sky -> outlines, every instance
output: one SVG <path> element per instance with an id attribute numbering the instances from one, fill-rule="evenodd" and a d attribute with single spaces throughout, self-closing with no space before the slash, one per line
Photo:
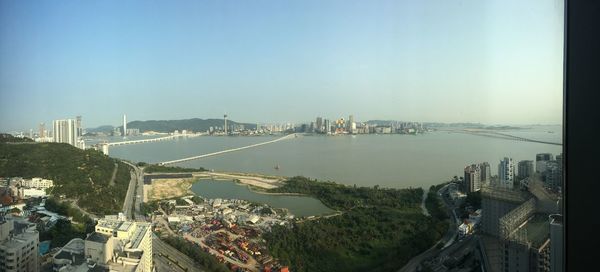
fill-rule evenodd
<path id="1" fill-rule="evenodd" d="M 563 1 L 553 0 L 514 1 L 510 0 L 334 1 L 324 0 L 274 1 L 48 1 L 1 0 L 0 5 L 0 131 L 35 130 L 39 123 L 82 115 L 84 127 L 119 124 L 124 113 L 131 120 L 159 120 L 197 118 L 221 118 L 226 112 L 231 120 L 246 122 L 309 122 L 320 116 L 333 119 L 352 115 L 359 121 L 377 119 L 431 122 L 478 122 L 488 124 L 561 124 L 563 101 Z"/>

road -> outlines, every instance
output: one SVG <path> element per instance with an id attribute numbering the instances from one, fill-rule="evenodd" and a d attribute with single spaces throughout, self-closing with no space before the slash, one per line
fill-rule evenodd
<path id="1" fill-rule="evenodd" d="M 126 161 L 122 161 L 132 167 L 131 177 L 130 182 L 123 206 L 123 212 L 127 218 L 131 220 L 131 219 L 135 218 L 136 221 L 145 221 L 145 217 L 141 213 L 141 203 L 143 199 L 143 169 L 133 164 Z M 131 213 L 133 207 L 134 209 L 134 214 Z"/>
<path id="2" fill-rule="evenodd" d="M 414 272 L 420 265 L 423 261 L 438 255 L 443 251 L 437 248 L 439 243 L 444 243 L 444 248 L 448 248 L 454 241 L 454 237 L 456 237 L 458 230 L 456 223 L 457 222 L 456 215 L 454 212 L 454 205 L 448 202 L 444 196 L 443 198 L 443 193 L 447 190 L 448 186 L 447 185 L 438 190 L 438 195 L 442 198 L 447 209 L 449 214 L 452 214 L 453 219 L 450 224 L 446 233 L 440 241 L 424 252 L 414 257 L 403 267 L 398 272 Z"/>
<path id="3" fill-rule="evenodd" d="M 118 165 L 120 164 L 116 163 L 113 165 L 115 166 L 112 174 L 111 180 L 109 182 L 109 186 L 111 186 L 111 187 L 115 185 L 115 180 L 118 169 Z"/>
<path id="4" fill-rule="evenodd" d="M 155 272 L 162 272 L 171 271 L 180 272 L 184 272 L 186 271 L 176 265 L 164 255 L 155 254 L 154 256 L 153 254 L 153 260 Z"/>
<path id="5" fill-rule="evenodd" d="M 153 252 L 155 254 L 154 258 L 158 257 L 162 257 L 161 264 L 161 268 L 165 268 L 163 264 L 166 258 L 167 262 L 168 267 L 168 261 L 175 263 L 184 268 L 182 270 L 180 267 L 179 271 L 200 272 L 206 271 L 199 267 L 199 266 L 195 261 L 171 246 L 164 242 L 158 237 L 153 233 L 153 238 L 152 242 Z M 178 271 L 175 269 L 169 269 L 165 271 Z M 157 267 L 158 270 L 158 264 Z"/>
<path id="6" fill-rule="evenodd" d="M 99 217 L 95 215 L 90 213 L 78 206 L 77 201 L 78 200 L 71 199 L 67 199 L 66 202 L 70 202 L 71 206 L 77 209 L 85 215 L 86 215 L 89 217 L 94 220 L 98 220 L 99 218 Z M 79 222 L 82 223 L 84 222 Z"/>

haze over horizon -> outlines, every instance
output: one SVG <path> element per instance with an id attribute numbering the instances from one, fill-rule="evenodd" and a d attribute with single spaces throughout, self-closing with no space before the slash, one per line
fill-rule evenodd
<path id="1" fill-rule="evenodd" d="M 128 120 L 167 120 L 197 118 L 221 118 L 226 112 L 232 120 L 249 123 L 310 121 L 317 117 L 336 118 L 354 115 L 356 120 L 399 120 L 429 122 L 468 122 L 490 124 L 562 124 L 563 90 L 563 1 L 436 1 L 310 1 L 292 2 L 270 1 L 178 1 L 177 5 L 165 2 L 127 1 L 78 2 L 74 1 L 0 1 L 0 131 L 26 131 L 44 121 L 49 128 L 51 120 L 82 116 L 84 126 L 119 125 L 123 113 L 128 114 Z"/>

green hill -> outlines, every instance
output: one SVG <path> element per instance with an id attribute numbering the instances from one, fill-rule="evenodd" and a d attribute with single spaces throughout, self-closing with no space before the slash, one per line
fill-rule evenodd
<path id="1" fill-rule="evenodd" d="M 4 133 L 0 133 L 0 143 L 20 143 L 35 142 L 31 139 L 26 137 L 21 138 L 15 137 L 9 134 Z"/>
<path id="2" fill-rule="evenodd" d="M 140 132 L 148 131 L 165 132 L 171 132 L 175 130 L 185 130 L 198 132 L 199 131 L 207 131 L 211 127 L 222 127 L 224 123 L 223 119 L 206 119 L 192 118 L 194 119 L 174 120 L 158 120 L 138 121 L 134 121 L 127 123 L 127 128 L 136 128 L 140 130 Z M 243 125 L 247 129 L 256 129 L 256 124 L 243 123 L 227 120 L 228 126 L 233 125 Z M 122 129 L 122 126 L 118 127 Z"/>
<path id="3" fill-rule="evenodd" d="M 75 199 L 80 207 L 91 213 L 99 215 L 114 214 L 121 211 L 123 203 L 127 190 L 130 178 L 130 166 L 94 150 L 82 150 L 67 144 L 61 143 L 11 144 L 0 143 L 0 176 L 7 177 L 21 177 L 25 178 L 40 177 L 52 179 L 55 185 L 51 190 L 51 194 L 57 196 L 63 195 L 68 199 Z M 118 166 L 114 182 L 110 183 L 116 162 Z"/>

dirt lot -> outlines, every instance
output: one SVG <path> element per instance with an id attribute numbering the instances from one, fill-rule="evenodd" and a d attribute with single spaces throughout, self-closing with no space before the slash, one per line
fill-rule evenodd
<path id="1" fill-rule="evenodd" d="M 148 200 L 150 201 L 159 199 L 163 199 L 175 197 L 188 195 L 192 193 L 190 189 L 194 180 L 190 178 L 185 179 L 181 178 L 176 179 L 156 179 L 152 180 L 152 187 L 149 191 L 148 196 Z"/>

